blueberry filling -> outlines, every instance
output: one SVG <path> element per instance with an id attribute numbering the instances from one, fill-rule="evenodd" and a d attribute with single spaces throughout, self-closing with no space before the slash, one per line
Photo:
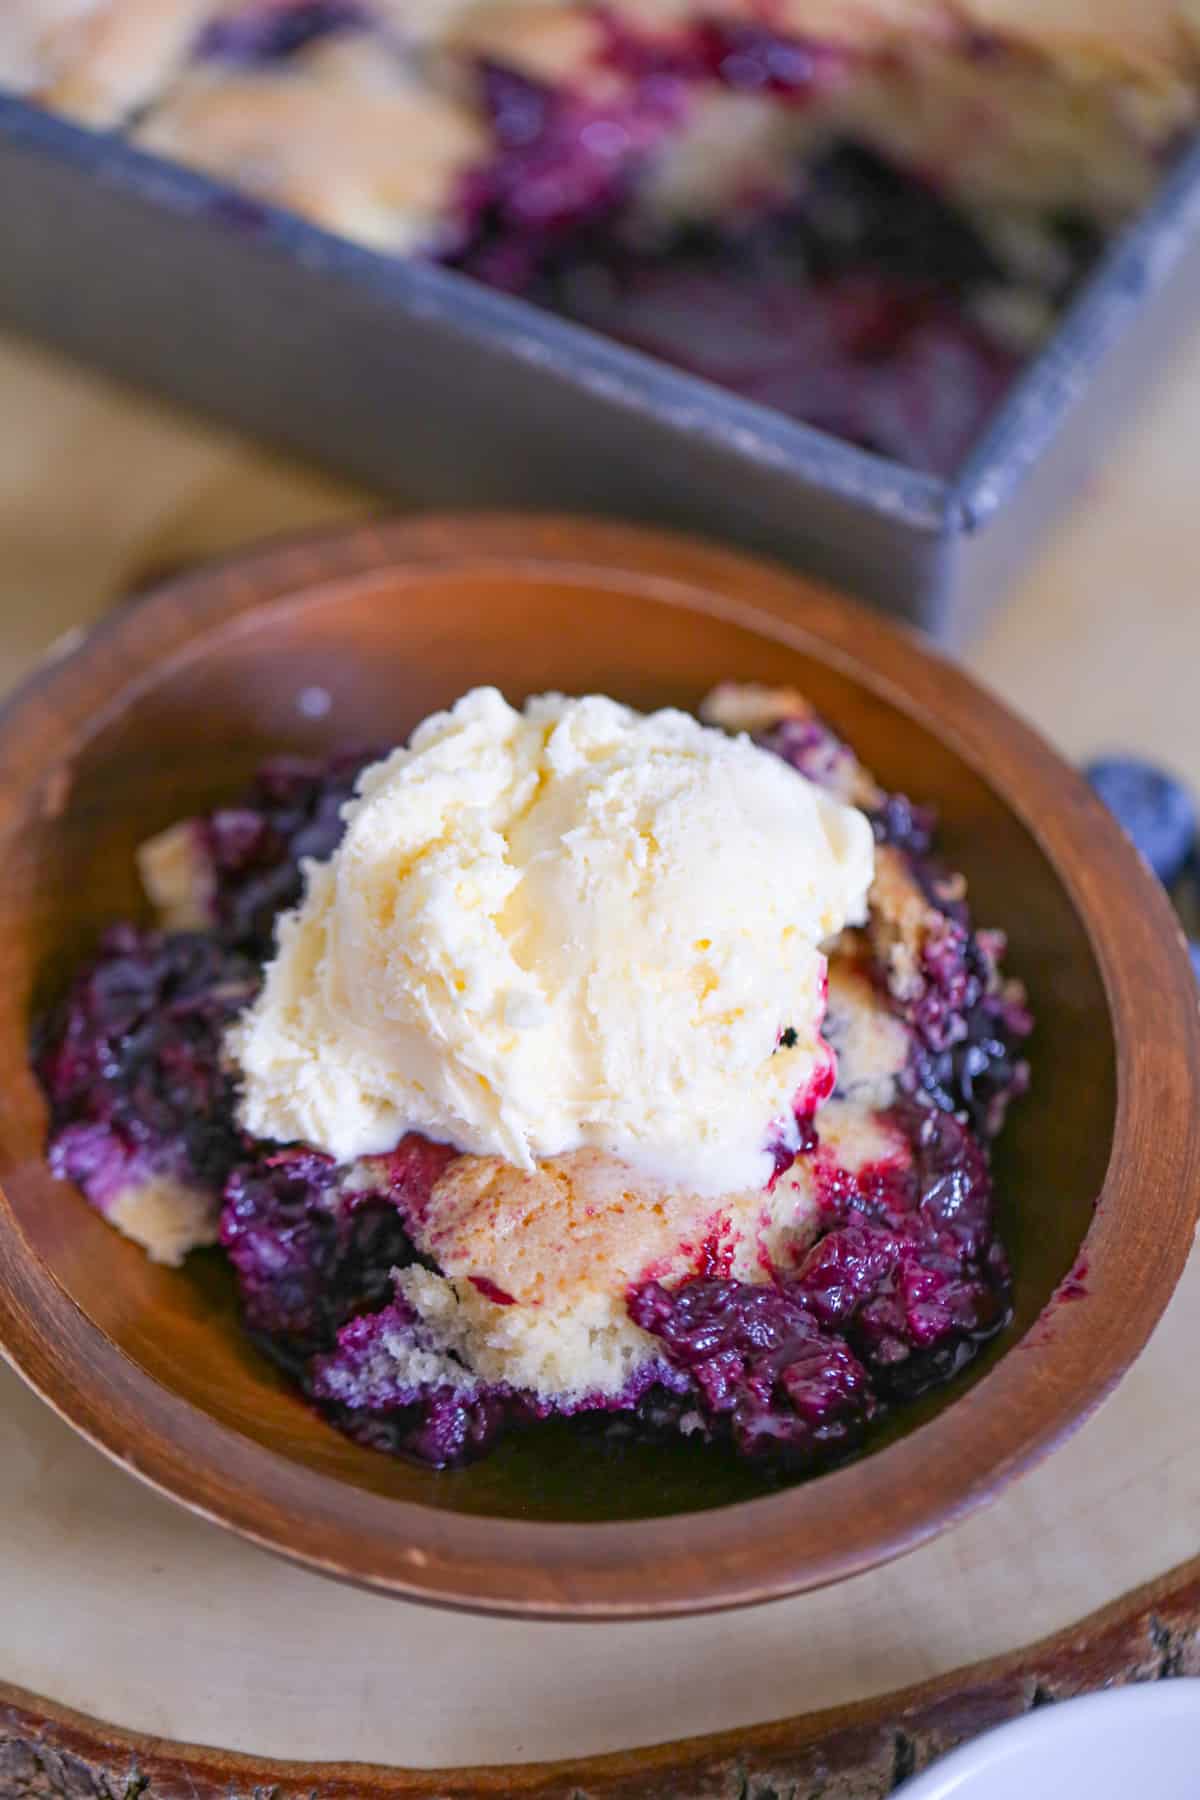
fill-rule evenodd
<path id="1" fill-rule="evenodd" d="M 795 1274 L 761 1286 L 701 1277 L 671 1292 L 653 1281 L 634 1289 L 629 1304 L 634 1321 L 662 1340 L 669 1356 L 695 1382 L 697 1411 L 713 1437 L 728 1436 L 740 1454 L 796 1469 L 820 1465 L 859 1446 L 869 1423 L 896 1401 L 911 1399 L 955 1374 L 1010 1319 L 1009 1270 L 994 1233 L 990 1183 L 983 1153 L 964 1127 L 949 1116 L 910 1103 L 898 1111 L 915 1155 L 910 1169 L 862 1170 L 857 1178 L 833 1177 L 825 1194 L 823 1232 Z"/>
<path id="2" fill-rule="evenodd" d="M 349 753 L 323 764 L 280 757 L 262 767 L 241 805 L 218 809 L 196 825 L 212 876 L 212 931 L 172 934 L 115 926 L 38 1033 L 34 1065 L 50 1100 L 50 1163 L 103 1211 L 128 1187 L 160 1174 L 221 1196 L 219 1229 L 249 1333 L 336 1426 L 367 1445 L 445 1468 L 485 1453 L 507 1429 L 531 1429 L 551 1413 L 604 1415 L 618 1432 L 650 1439 L 681 1428 L 782 1473 L 814 1471 L 855 1452 L 889 1409 L 955 1375 L 1009 1319 L 1008 1264 L 995 1234 L 985 1142 L 1025 1077 L 1016 1049 L 1029 1021 L 999 981 L 1000 940 L 972 930 L 965 908 L 931 859 L 933 816 L 898 796 L 882 798 L 873 815 L 878 841 L 897 850 L 938 910 L 924 949 L 922 994 L 899 1008 L 914 1040 L 907 1089 L 888 1117 L 908 1153 L 849 1175 L 820 1144 L 820 1113 L 804 1115 L 800 1146 L 781 1159 L 810 1158 L 820 1199 L 820 1236 L 799 1262 L 759 1286 L 732 1279 L 726 1244 L 702 1245 L 693 1277 L 672 1290 L 646 1279 L 627 1295 L 630 1317 L 661 1344 L 662 1358 L 641 1365 L 620 1394 L 547 1400 L 480 1379 L 437 1344 L 395 1285 L 396 1271 L 427 1267 L 408 1234 L 453 1152 L 413 1134 L 362 1170 L 348 1170 L 307 1147 L 259 1143 L 236 1126 L 234 1081 L 220 1059 L 223 1031 L 256 991 L 277 914 L 301 895 L 301 858 L 329 856 L 342 830 L 340 811 L 370 753 Z M 802 771 L 835 787 L 853 763 L 850 752 L 817 721 L 789 721 L 763 740 Z"/>
<path id="3" fill-rule="evenodd" d="M 246 1328 L 284 1365 L 298 1371 L 309 1356 L 330 1348 L 338 1329 L 356 1314 L 374 1311 L 390 1297 L 392 1269 L 412 1262 L 414 1254 L 398 1210 L 384 1197 L 347 1195 L 338 1190 L 338 1173 L 329 1159 L 304 1149 L 282 1150 L 236 1166 L 225 1183 L 220 1240 L 235 1270 Z"/>
<path id="4" fill-rule="evenodd" d="M 536 1410 L 509 1391 L 494 1387 L 465 1393 L 452 1385 L 424 1391 L 418 1400 L 387 1396 L 378 1409 L 360 1403 L 348 1404 L 334 1397 L 327 1369 L 319 1369 L 307 1389 L 327 1418 L 348 1436 L 368 1448 L 388 1454 L 404 1456 L 438 1469 L 460 1466 L 487 1454 L 508 1429 L 537 1420 Z M 346 1336 L 368 1339 L 375 1318 L 355 1320 Z M 344 1345 L 342 1355 L 349 1358 L 360 1352 L 353 1340 Z M 369 1356 L 369 1344 L 362 1347 Z"/>
<path id="5" fill-rule="evenodd" d="M 676 1423 L 692 1384 L 667 1361 L 638 1370 L 618 1395 L 586 1397 L 551 1404 L 502 1384 L 481 1382 L 451 1357 L 441 1356 L 442 1376 L 423 1382 L 414 1381 L 408 1359 L 412 1352 L 429 1354 L 434 1348 L 429 1332 L 402 1298 L 373 1314 L 352 1318 L 338 1334 L 333 1350 L 313 1360 L 302 1377 L 307 1393 L 340 1428 L 367 1446 L 413 1457 L 440 1468 L 471 1460 L 487 1451 L 510 1428 L 533 1425 L 551 1415 L 577 1417 L 597 1414 L 635 1416 L 657 1404 L 662 1412 L 674 1401 Z"/>
<path id="6" fill-rule="evenodd" d="M 651 84 L 638 88 L 628 101 L 603 108 L 496 64 L 484 63 L 478 77 L 497 146 L 490 160 L 467 176 L 458 201 L 463 223 L 462 241 L 444 260 L 488 284 L 555 306 L 555 289 L 591 246 L 607 245 L 617 237 L 624 209 L 631 200 L 639 163 L 667 134 L 680 115 L 680 95 L 672 88 Z"/>
<path id="7" fill-rule="evenodd" d="M 768 1458 L 795 1469 L 856 1449 L 876 1408 L 869 1376 L 842 1336 L 823 1332 L 802 1299 L 786 1285 L 757 1287 L 731 1281 L 701 1279 L 671 1293 L 655 1282 L 639 1288 L 630 1296 L 630 1312 L 637 1324 L 662 1340 L 673 1363 L 689 1372 L 695 1385 L 697 1408 L 709 1431 L 727 1433 L 739 1453 L 750 1458 Z"/>
<path id="8" fill-rule="evenodd" d="M 254 66 L 280 61 L 301 51 L 322 38 L 348 30 L 361 29 L 371 21 L 368 9 L 354 0 L 252 0 L 249 4 L 206 25 L 197 43 L 195 52 L 200 58 Z"/>
<path id="9" fill-rule="evenodd" d="M 360 771 L 379 756 L 379 751 L 348 751 L 324 763 L 297 757 L 276 757 L 260 767 L 241 806 L 217 809 L 200 823 L 204 852 L 214 876 L 213 924 L 220 939 L 264 960 L 270 954 L 276 917 L 300 899 L 303 885 L 301 859 L 325 860 L 335 849 L 342 833 L 341 808 L 352 795 Z"/>
<path id="10" fill-rule="evenodd" d="M 796 98 L 809 93 L 829 71 L 836 69 L 844 61 L 836 52 L 815 42 L 784 36 L 768 28 L 754 23 L 705 21 L 695 29 L 694 56 L 701 69 L 713 79 L 736 91 Z"/>
<path id="11" fill-rule="evenodd" d="M 637 204 L 641 179 L 704 87 L 764 95 L 798 107 L 848 67 L 846 55 L 754 25 L 707 22 L 664 42 L 611 25 L 607 60 L 627 78 L 619 98 L 602 104 L 489 63 L 479 73 L 497 148 L 467 179 L 460 194 L 461 240 L 445 259 L 454 266 L 774 409 L 923 470 L 946 475 L 958 466 L 1024 361 L 1024 353 L 986 324 L 977 301 L 1031 277 L 1005 265 L 963 211 L 926 175 L 901 169 L 851 136 L 797 161 L 786 191 L 743 195 L 728 217 L 648 233 Z M 1052 312 L 1063 305 L 1102 248 L 1099 233 L 1074 213 L 1041 220 L 1048 247 L 1034 282 L 1039 303 Z"/>
<path id="12" fill-rule="evenodd" d="M 219 1062 L 222 1032 L 258 989 L 259 971 L 255 963 L 206 934 L 144 932 L 123 924 L 105 932 L 97 954 L 39 1030 L 34 1047 L 34 1066 L 51 1105 L 49 1160 L 55 1175 L 76 1181 L 102 1211 L 137 1183 L 164 1176 L 218 1193 L 241 1150 L 233 1118 L 233 1083 Z"/>

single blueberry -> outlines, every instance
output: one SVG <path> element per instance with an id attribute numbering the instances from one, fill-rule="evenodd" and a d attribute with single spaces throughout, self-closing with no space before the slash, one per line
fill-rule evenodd
<path id="1" fill-rule="evenodd" d="M 365 8 L 356 0 L 264 0 L 259 0 L 212 22 L 201 32 L 193 52 L 202 59 L 223 61 L 252 66 L 282 60 L 301 51 L 323 37 L 348 30 L 364 28 L 370 22 Z"/>
<path id="2" fill-rule="evenodd" d="M 1199 982 L 1200 980 L 1200 940 L 1189 939 L 1189 948 L 1193 969 Z"/>
<path id="3" fill-rule="evenodd" d="M 1168 885 L 1179 877 L 1191 851 L 1197 828 L 1195 806 L 1186 788 L 1168 773 L 1134 757 L 1113 757 L 1094 760 L 1084 768 L 1087 779 L 1163 883 Z"/>

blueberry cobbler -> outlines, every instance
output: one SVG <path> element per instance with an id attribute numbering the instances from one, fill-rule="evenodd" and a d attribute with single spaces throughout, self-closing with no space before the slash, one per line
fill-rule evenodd
<path id="1" fill-rule="evenodd" d="M 1038 347 L 1105 241 L 1147 200 L 1167 158 L 1195 126 L 1198 64 L 1194 8 L 1187 0 L 686 0 L 7 0 L 0 12 L 0 83 L 98 128 L 124 131 L 139 144 L 384 252 L 426 255 L 710 379 L 738 393 L 926 471 L 952 471 L 1025 359 Z"/>
<path id="2" fill-rule="evenodd" d="M 850 1456 L 886 1414 L 958 1373 L 1010 1318 L 1009 1269 L 995 1226 L 988 1151 L 1028 1074 L 1020 1048 L 1031 1026 L 1021 986 L 1003 975 L 1003 936 L 972 926 L 963 880 L 937 861 L 932 814 L 881 787 L 796 693 L 732 686 L 714 691 L 701 714 L 637 713 L 606 698 L 541 695 L 516 711 L 493 689 L 474 690 L 394 750 L 267 762 L 243 798 L 146 842 L 139 865 L 156 924 L 113 926 L 38 1034 L 34 1058 L 50 1107 L 49 1160 L 112 1224 L 166 1264 L 218 1244 L 232 1270 L 246 1331 L 335 1425 L 365 1444 L 444 1468 L 484 1455 L 503 1434 L 596 1415 L 639 1437 L 679 1433 L 787 1476 Z"/>

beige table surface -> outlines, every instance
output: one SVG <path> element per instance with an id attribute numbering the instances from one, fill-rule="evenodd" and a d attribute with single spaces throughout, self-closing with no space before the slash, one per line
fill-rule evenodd
<path id="1" fill-rule="evenodd" d="M 821 1594 L 712 1620 L 643 1625 L 534 1626 L 454 1617 L 350 1591 L 272 1560 L 149 1493 L 73 1436 L 6 1371 L 0 1371 L 0 1676 L 129 1727 L 272 1755 L 431 1765 L 571 1756 L 749 1723 L 876 1693 L 1026 1643 L 1200 1551 L 1200 1420 L 1194 1374 L 1200 1349 L 1200 1264 L 1195 1257 L 1165 1322 L 1120 1391 L 1064 1450 L 983 1514 L 904 1561 Z M 152 570 L 277 531 L 355 514 L 369 499 L 162 410 L 30 349 L 0 341 L 0 684 L 8 685 L 57 637 L 87 621 Z M 1194 602 L 1200 536 L 1200 333 L 968 661 L 1073 757 L 1105 745 L 1131 745 L 1167 760 L 1200 785 L 1200 610 Z"/>

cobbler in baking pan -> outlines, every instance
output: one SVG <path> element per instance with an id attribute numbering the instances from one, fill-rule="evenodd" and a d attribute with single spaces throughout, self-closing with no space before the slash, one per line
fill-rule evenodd
<path id="1" fill-rule="evenodd" d="M 384 252 L 428 256 L 792 416 L 925 471 L 953 471 L 1024 362 L 1040 346 L 1105 243 L 1137 212 L 1196 119 L 1196 53 L 1189 7 L 1169 0 L 1133 5 L 980 0 L 415 0 L 11 0 L 0 20 L 0 83 Z"/>

